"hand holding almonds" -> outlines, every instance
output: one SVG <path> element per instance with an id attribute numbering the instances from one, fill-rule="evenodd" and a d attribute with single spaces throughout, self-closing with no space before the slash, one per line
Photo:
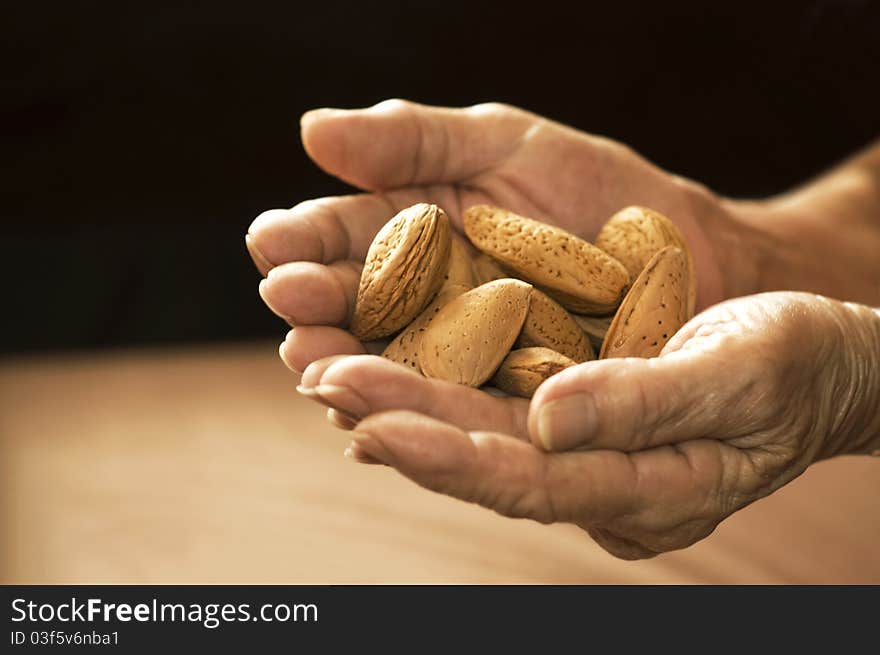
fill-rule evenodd
<path id="1" fill-rule="evenodd" d="M 464 243 L 458 241 L 446 214 L 438 206 L 421 203 L 401 211 L 380 230 L 369 249 L 360 282 L 350 330 L 363 341 L 396 335 L 382 355 L 424 375 L 474 387 L 488 383 L 510 394 L 530 397 L 543 381 L 567 367 L 595 358 L 594 345 L 602 357 L 656 357 L 670 338 L 693 316 L 696 284 L 695 266 L 683 237 L 671 221 L 655 211 L 641 207 L 626 207 L 608 220 L 593 245 L 561 229 L 489 205 L 477 205 L 463 214 L 464 232 L 479 254 L 472 257 Z"/>

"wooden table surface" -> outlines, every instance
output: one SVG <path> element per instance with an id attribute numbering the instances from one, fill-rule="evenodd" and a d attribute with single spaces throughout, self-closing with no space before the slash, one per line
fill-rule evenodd
<path id="1" fill-rule="evenodd" d="M 842 458 L 820 464 L 780 492 L 745 509 L 721 525 L 711 537 L 692 548 L 640 562 L 624 562 L 608 556 L 575 527 L 508 520 L 487 511 L 425 491 L 383 467 L 357 465 L 342 456 L 347 436 L 325 422 L 323 410 L 294 392 L 297 380 L 278 360 L 274 342 L 222 347 L 127 351 L 5 359 L 0 366 L 0 583 L 880 583 L 880 458 Z"/>

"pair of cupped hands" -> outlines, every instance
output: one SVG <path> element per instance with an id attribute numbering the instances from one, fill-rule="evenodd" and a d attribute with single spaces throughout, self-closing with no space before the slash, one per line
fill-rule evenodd
<path id="1" fill-rule="evenodd" d="M 687 546 L 709 535 L 723 518 L 794 479 L 816 460 L 843 452 L 860 391 L 853 370 L 865 355 L 846 305 L 808 292 L 760 292 L 755 223 L 740 219 L 734 202 L 719 198 L 697 183 L 665 173 L 622 144 L 580 132 L 507 105 L 485 104 L 463 109 L 437 108 L 393 99 L 364 110 L 317 109 L 302 116 L 301 135 L 306 152 L 321 169 L 365 191 L 361 194 L 318 199 L 261 214 L 248 229 L 247 247 L 262 276 L 259 293 L 268 306 L 292 326 L 279 351 L 284 363 L 302 376 L 299 391 L 329 407 L 328 419 L 353 432 L 348 455 L 361 462 L 388 465 L 423 487 L 489 508 L 505 516 L 578 524 L 611 554 L 632 560 Z M 442 206 L 460 231 L 462 210 L 484 202 L 559 226 L 591 241 L 605 220 L 624 206 L 637 204 L 657 209 L 677 223 L 692 250 L 699 279 L 697 315 L 670 340 L 658 358 L 591 361 L 569 368 L 545 382 L 531 400 L 508 398 L 422 376 L 373 354 L 345 329 L 352 313 L 364 256 L 376 232 L 399 210 L 421 201 Z"/>

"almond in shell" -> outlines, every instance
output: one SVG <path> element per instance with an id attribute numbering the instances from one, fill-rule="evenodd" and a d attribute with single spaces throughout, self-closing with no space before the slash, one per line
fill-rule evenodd
<path id="1" fill-rule="evenodd" d="M 422 335 L 418 353 L 419 363 L 426 377 L 437 378 L 474 387 L 482 385 L 493 375 L 517 338 L 527 313 L 532 286 L 522 281 L 513 279 L 500 279 L 477 287 L 455 298 L 440 310 Z"/>
<path id="2" fill-rule="evenodd" d="M 349 330 L 359 339 L 367 341 L 391 335 L 404 327 L 420 314 L 437 292 L 443 283 L 448 264 L 452 232 L 449 220 L 444 211 L 435 205 L 420 203 L 403 210 L 390 220 L 377 234 L 368 251 L 361 277 L 353 316 Z"/>
<path id="3" fill-rule="evenodd" d="M 629 281 L 629 274 L 625 267 L 609 254 L 562 229 L 489 205 L 477 205 L 464 212 L 463 221 L 465 232 L 476 247 L 519 276 L 540 288 L 566 308 L 574 312 L 600 315 L 612 312 L 618 305 Z"/>
<path id="4" fill-rule="evenodd" d="M 576 362 L 553 350 L 541 347 L 531 347 L 513 350 L 506 356 L 498 370 L 492 378 L 492 385 L 510 394 L 527 398 L 531 398 L 539 386 L 550 377 L 570 366 L 574 366 Z"/>
<path id="5" fill-rule="evenodd" d="M 649 358 L 658 356 L 665 344 L 688 320 L 687 297 L 689 285 L 687 256 L 680 248 L 669 246 L 662 249 L 654 255 L 633 284 L 615 315 L 603 342 L 600 358 L 627 357 L 638 357 Z"/>
<path id="6" fill-rule="evenodd" d="M 535 289 L 531 293 L 528 312 L 521 331 L 515 343 L 514 348 L 542 347 L 551 349 L 578 363 L 595 358 L 590 342 L 573 317 L 561 306 L 539 290 Z"/>
<path id="7" fill-rule="evenodd" d="M 623 264 L 629 272 L 632 282 L 639 275 L 656 252 L 667 246 L 675 246 L 684 251 L 688 261 L 689 277 L 688 300 L 688 313 L 692 315 L 695 307 L 696 293 L 696 275 L 692 257 L 682 234 L 672 221 L 659 212 L 641 206 L 631 206 L 623 209 L 610 218 L 601 229 L 595 240 L 596 246 L 608 253 Z"/>
<path id="8" fill-rule="evenodd" d="M 443 286 L 434 299 L 416 319 L 391 341 L 382 353 L 382 356 L 412 369 L 417 372 L 423 373 L 419 362 L 419 348 L 423 335 L 434 318 L 447 303 L 469 290 L 470 286 L 448 284 Z"/>
<path id="9" fill-rule="evenodd" d="M 472 289 L 477 284 L 470 256 L 465 246 L 459 239 L 453 236 L 451 242 L 451 246 L 448 265 L 444 278 L 443 288 L 451 286 L 465 286 Z"/>

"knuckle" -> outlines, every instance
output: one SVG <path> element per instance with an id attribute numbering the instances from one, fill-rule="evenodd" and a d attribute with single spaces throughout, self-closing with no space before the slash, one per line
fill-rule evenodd
<path id="1" fill-rule="evenodd" d="M 719 471 L 711 475 L 711 482 L 707 485 L 702 505 L 694 512 L 694 516 L 708 522 L 717 523 L 768 492 L 779 471 L 779 458 L 775 448 L 759 446 L 735 451 L 735 457 L 721 455 L 718 463 Z"/>
<path id="2" fill-rule="evenodd" d="M 644 447 L 648 442 L 650 437 L 656 430 L 668 413 L 669 395 L 661 394 L 656 394 L 648 381 L 638 376 L 635 380 L 632 388 L 633 398 L 630 415 L 633 421 L 633 428 L 631 432 L 632 439 L 636 442 L 633 446 Z"/>
<path id="3" fill-rule="evenodd" d="M 505 458 L 505 452 L 509 446 L 509 437 L 493 433 L 481 433 L 473 437 L 479 441 L 479 457 L 486 463 L 478 468 L 485 472 L 480 476 L 485 481 L 477 486 L 475 502 L 492 509 L 499 514 L 511 518 L 528 518 L 543 524 L 550 524 L 560 520 L 553 502 L 552 491 L 548 486 L 547 458 L 541 458 L 542 464 L 537 468 L 514 465 Z M 498 484 L 498 480 L 503 480 L 504 484 Z"/>
<path id="4" fill-rule="evenodd" d="M 637 374 L 626 376 L 626 383 L 629 393 L 623 404 L 613 412 L 615 423 L 628 426 L 628 443 L 622 445 L 631 449 L 640 450 L 651 445 L 653 436 L 663 424 L 675 419 L 677 414 L 678 390 L 666 388 L 664 384 L 658 385 L 653 376 Z M 639 361 L 634 364 L 640 366 L 648 365 L 648 362 Z"/>
<path id="5" fill-rule="evenodd" d="M 553 524 L 557 521 L 546 493 L 542 490 L 534 489 L 514 494 L 503 503 L 496 506 L 496 512 L 509 518 L 528 518 L 545 525 Z"/>
<path id="6" fill-rule="evenodd" d="M 510 105 L 500 102 L 492 102 L 478 103 L 467 108 L 467 110 L 473 113 L 484 114 L 517 113 L 519 109 Z"/>
<path id="7" fill-rule="evenodd" d="M 746 456 L 744 465 L 748 478 L 749 486 L 753 492 L 758 492 L 772 485 L 786 467 L 786 463 L 794 453 L 792 448 L 785 444 L 769 444 L 744 451 Z"/>
<path id="8" fill-rule="evenodd" d="M 292 207 L 289 211 L 291 213 L 307 212 L 320 207 L 323 203 L 325 199 L 317 198 L 313 198 L 301 201 Z"/>
<path id="9" fill-rule="evenodd" d="M 394 97 L 384 100 L 374 105 L 372 109 L 376 111 L 394 113 L 410 111 L 416 104 L 406 99 Z"/>

